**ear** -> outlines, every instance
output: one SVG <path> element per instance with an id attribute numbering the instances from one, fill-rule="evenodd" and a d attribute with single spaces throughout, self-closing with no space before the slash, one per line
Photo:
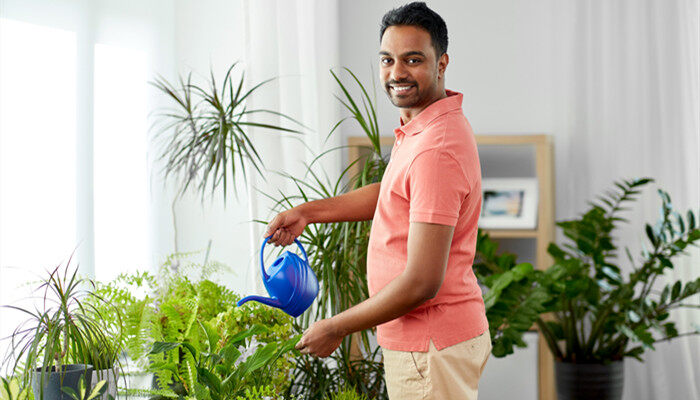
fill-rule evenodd
<path id="1" fill-rule="evenodd" d="M 449 62 L 449 57 L 447 53 L 444 53 L 438 60 L 438 79 L 443 79 L 446 68 Z"/>

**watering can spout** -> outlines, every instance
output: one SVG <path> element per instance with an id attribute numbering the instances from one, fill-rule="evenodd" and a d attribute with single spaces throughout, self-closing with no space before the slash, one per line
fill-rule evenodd
<path id="1" fill-rule="evenodd" d="M 270 298 L 254 295 L 250 295 L 252 296 L 247 296 L 237 302 L 237 305 L 240 306 L 245 303 L 249 301 L 256 301 L 272 307 L 281 308 L 283 307 L 282 303 L 276 298 Z"/>

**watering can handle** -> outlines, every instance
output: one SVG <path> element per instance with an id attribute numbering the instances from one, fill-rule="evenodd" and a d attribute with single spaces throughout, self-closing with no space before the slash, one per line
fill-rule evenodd
<path id="1" fill-rule="evenodd" d="M 270 278 L 269 277 L 266 272 L 266 270 L 264 264 L 263 251 L 268 241 L 273 235 L 271 235 L 264 239 L 260 252 L 260 262 L 262 275 L 266 281 Z M 298 246 L 301 250 L 307 264 L 308 265 L 309 264 L 308 257 L 305 251 L 305 250 L 301 244 L 297 239 L 294 239 L 294 241 Z"/>

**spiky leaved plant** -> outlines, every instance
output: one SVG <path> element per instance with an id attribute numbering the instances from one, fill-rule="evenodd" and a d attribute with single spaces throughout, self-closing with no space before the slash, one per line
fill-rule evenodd
<path id="1" fill-rule="evenodd" d="M 221 184 L 225 201 L 229 185 L 236 190 L 235 179 L 237 170 L 241 171 L 245 180 L 247 175 L 245 160 L 249 160 L 256 171 L 262 175 L 263 161 L 248 133 L 250 128 L 262 128 L 278 132 L 301 133 L 299 129 L 286 128 L 279 125 L 253 121 L 254 116 L 261 114 L 277 116 L 292 122 L 297 126 L 304 127 L 301 123 L 290 117 L 277 111 L 261 108 L 249 109 L 246 104 L 248 99 L 264 85 L 275 79 L 268 79 L 244 91 L 245 73 L 235 82 L 233 72 L 237 62 L 229 66 L 219 90 L 212 70 L 207 88 L 192 83 L 192 74 L 182 77 L 174 84 L 159 76 L 152 84 L 174 102 L 175 108 L 161 111 L 157 122 L 158 130 L 157 138 L 164 139 L 166 144 L 161 151 L 160 159 L 165 160 L 165 177 L 175 176 L 180 183 L 180 194 L 184 194 L 191 185 L 204 197 L 207 192 L 213 193 Z"/>
<path id="2" fill-rule="evenodd" d="M 56 371 L 62 371 L 62 367 L 68 364 L 94 365 L 99 368 L 113 368 L 117 362 L 117 357 L 120 351 L 119 333 L 114 331 L 105 323 L 105 319 L 96 304 L 100 303 L 105 307 L 110 307 L 104 300 L 94 293 L 95 285 L 92 280 L 79 277 L 77 269 L 71 266 L 72 256 L 65 265 L 59 265 L 47 273 L 34 291 L 40 293 L 41 304 L 34 309 L 11 305 L 2 306 L 26 314 L 27 318 L 12 332 L 10 350 L 4 362 L 17 377 L 20 390 L 28 388 L 32 381 L 34 372 L 37 368 L 41 369 L 39 386 L 43 391 L 43 383 L 48 377 L 48 371 L 54 366 Z M 115 318 L 121 318 L 120 312 L 115 312 Z M 35 393 L 36 398 L 40 398 L 44 393 Z"/>
<path id="3" fill-rule="evenodd" d="M 321 283 L 316 306 L 299 318 L 298 326 L 299 332 L 315 321 L 341 312 L 348 308 L 365 300 L 369 295 L 366 279 L 366 258 L 371 222 L 360 221 L 309 225 L 299 238 L 307 250 L 310 263 Z M 333 181 L 315 172 L 314 165 L 320 158 L 332 151 L 338 151 L 348 146 L 342 146 L 325 151 L 308 164 L 306 177 L 297 177 L 282 173 L 297 187 L 297 194 L 280 193 L 280 197 L 268 196 L 275 201 L 275 210 L 280 211 L 291 208 L 299 203 L 336 196 L 351 190 L 380 181 L 388 163 L 382 156 L 379 130 L 374 99 L 355 75 L 348 68 L 343 68 L 360 94 L 359 100 L 351 94 L 349 88 L 335 72 L 330 71 L 341 91 L 342 95 L 336 97 L 351 114 L 339 121 L 330 132 L 329 137 L 345 120 L 353 120 L 358 124 L 371 143 L 368 156 L 355 160 L 350 160 L 350 165 L 344 169 L 337 180 Z M 351 335 L 345 338 L 337 351 L 331 356 L 335 361 L 335 367 L 330 367 L 323 361 L 306 356 L 298 358 L 294 391 L 305 395 L 310 399 L 321 399 L 337 392 L 346 385 L 353 386 L 360 393 L 374 399 L 386 398 L 382 364 L 376 360 L 377 350 L 371 348 L 367 330 L 359 335 Z M 355 176 L 349 176 L 354 165 L 360 166 L 359 171 Z M 358 357 L 360 347 L 364 350 L 366 358 Z"/>

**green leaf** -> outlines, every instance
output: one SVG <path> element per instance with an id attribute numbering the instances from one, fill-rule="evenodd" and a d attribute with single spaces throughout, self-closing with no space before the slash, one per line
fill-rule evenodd
<path id="1" fill-rule="evenodd" d="M 644 346 L 652 350 L 654 350 L 653 344 L 655 341 L 652 335 L 648 330 L 648 327 L 643 325 L 639 325 L 634 331 L 637 336 L 639 340 L 641 340 Z"/>
<path id="2" fill-rule="evenodd" d="M 604 274 L 614 282 L 617 283 L 621 282 L 622 278 L 618 272 L 613 269 L 609 266 L 603 266 L 601 270 Z"/>
<path id="3" fill-rule="evenodd" d="M 157 354 L 170 351 L 171 350 L 178 348 L 183 343 L 179 342 L 164 342 L 156 341 L 153 345 L 151 350 L 148 354 Z"/>
<path id="4" fill-rule="evenodd" d="M 688 210 L 687 214 L 688 228 L 689 230 L 693 230 L 696 226 L 696 222 L 694 212 L 693 214 L 692 210 Z"/>
<path id="5" fill-rule="evenodd" d="M 665 334 L 667 338 L 674 338 L 678 336 L 679 334 L 676 328 L 675 327 L 675 323 L 671 322 L 670 322 L 663 324 Z"/>
<path id="6" fill-rule="evenodd" d="M 247 330 L 239 333 L 233 336 L 228 341 L 233 344 L 237 344 L 247 338 L 253 336 L 260 334 L 264 332 L 268 332 L 270 329 L 265 326 L 256 324 Z"/>
<path id="7" fill-rule="evenodd" d="M 71 399 L 76 400 L 81 400 L 78 396 L 78 395 L 73 388 L 67 386 L 63 386 L 61 389 L 61 391 L 69 396 L 70 396 Z"/>
<path id="8" fill-rule="evenodd" d="M 624 355 L 628 357 L 632 357 L 640 361 L 643 361 L 641 357 L 640 358 L 641 354 L 645 351 L 643 346 L 638 346 L 631 349 L 624 353 Z"/>
<path id="9" fill-rule="evenodd" d="M 664 313 L 660 313 L 662 314 L 657 315 L 655 319 L 658 321 L 662 321 L 666 319 L 670 316 L 670 313 L 666 312 Z"/>
<path id="10" fill-rule="evenodd" d="M 674 284 L 671 291 L 671 300 L 676 300 L 678 297 L 680 293 L 681 289 L 681 281 L 678 281 L 674 283 Z"/>
<path id="11" fill-rule="evenodd" d="M 98 397 L 103 395 L 107 388 L 106 383 L 107 385 L 107 380 L 101 380 L 96 384 L 91 393 L 87 399 L 88 400 L 92 400 Z"/>
<path id="12" fill-rule="evenodd" d="M 239 367 L 243 372 L 244 370 L 244 375 L 252 372 L 266 365 L 274 356 L 275 352 L 277 349 L 277 343 L 270 343 L 260 348 L 243 363 Z"/>
<path id="13" fill-rule="evenodd" d="M 628 313 L 628 317 L 632 323 L 636 323 L 640 321 L 641 319 L 639 315 L 634 311 L 633 310 L 629 310 Z"/>
<path id="14" fill-rule="evenodd" d="M 222 385 L 221 380 L 217 375 L 205 368 L 197 368 L 198 375 L 201 382 L 205 385 L 211 390 L 217 393 L 220 393 L 222 388 L 221 385 Z"/>
<path id="15" fill-rule="evenodd" d="M 652 244 L 652 245 L 657 246 L 659 241 L 659 240 L 656 236 L 651 225 L 647 224 L 646 223 L 645 228 L 647 236 Z"/>

